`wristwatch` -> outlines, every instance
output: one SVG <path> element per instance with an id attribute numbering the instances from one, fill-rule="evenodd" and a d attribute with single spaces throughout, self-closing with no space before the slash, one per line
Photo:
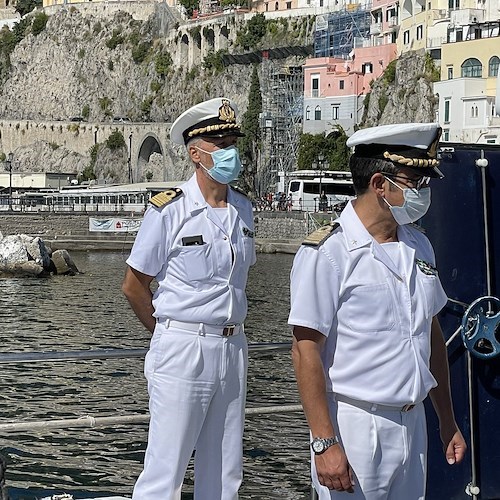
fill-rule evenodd
<path id="1" fill-rule="evenodd" d="M 338 439 L 336 437 L 324 438 L 315 437 L 311 443 L 312 449 L 316 455 L 322 454 L 330 447 L 339 443 Z"/>

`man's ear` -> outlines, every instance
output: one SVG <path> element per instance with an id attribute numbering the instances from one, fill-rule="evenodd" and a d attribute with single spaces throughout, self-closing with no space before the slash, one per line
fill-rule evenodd
<path id="1" fill-rule="evenodd" d="M 384 184 L 386 180 L 384 176 L 380 173 L 376 173 L 371 177 L 370 182 L 370 186 L 377 194 L 382 195 L 384 192 Z"/>
<path id="2" fill-rule="evenodd" d="M 188 153 L 191 160 L 195 163 L 199 163 L 200 159 L 200 157 L 198 149 L 193 145 L 190 145 L 188 149 Z"/>

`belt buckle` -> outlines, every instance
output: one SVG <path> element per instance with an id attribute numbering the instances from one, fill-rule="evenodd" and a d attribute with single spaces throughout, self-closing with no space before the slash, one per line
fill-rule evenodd
<path id="1" fill-rule="evenodd" d="M 224 327 L 222 332 L 222 336 L 227 337 L 232 336 L 234 333 L 236 326 L 237 325 L 229 325 L 225 327 Z"/>
<path id="2" fill-rule="evenodd" d="M 408 412 L 412 410 L 415 406 L 415 404 L 407 404 L 403 406 L 401 410 L 403 412 Z"/>

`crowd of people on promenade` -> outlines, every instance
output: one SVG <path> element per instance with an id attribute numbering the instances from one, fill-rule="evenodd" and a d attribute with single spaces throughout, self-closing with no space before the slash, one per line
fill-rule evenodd
<path id="1" fill-rule="evenodd" d="M 292 196 L 287 194 L 283 192 L 267 192 L 262 196 L 256 199 L 253 203 L 254 209 L 257 211 L 292 211 Z"/>

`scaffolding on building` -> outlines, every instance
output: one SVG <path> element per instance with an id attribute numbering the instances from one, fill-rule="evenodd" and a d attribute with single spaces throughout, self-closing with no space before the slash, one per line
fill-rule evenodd
<path id="1" fill-rule="evenodd" d="M 263 102 L 263 110 L 261 118 L 262 141 L 263 145 L 256 178 L 256 187 L 259 194 L 276 190 L 279 177 L 284 176 L 284 178 L 296 168 L 300 135 L 302 128 L 303 100 L 303 66 L 283 65 L 283 61 L 275 61 L 263 54 L 261 83 Z"/>
<path id="2" fill-rule="evenodd" d="M 348 9 L 319 16 L 316 21 L 316 30 L 314 36 L 314 57 L 334 57 L 347 59 L 355 47 L 363 46 L 364 43 L 370 39 L 370 30 L 371 16 L 370 11 L 363 8 L 357 4 L 353 4 L 357 9 Z"/>

